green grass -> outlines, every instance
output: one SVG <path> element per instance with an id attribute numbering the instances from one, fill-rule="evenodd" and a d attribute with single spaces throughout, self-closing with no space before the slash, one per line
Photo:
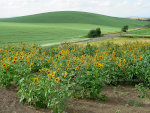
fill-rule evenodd
<path id="1" fill-rule="evenodd" d="M 133 28 L 142 27 L 148 24 L 149 24 L 149 22 L 143 21 L 134 20 L 123 18 L 121 18 L 106 16 L 98 14 L 89 13 L 83 12 L 67 11 L 63 11 L 61 12 L 54 12 L 38 14 L 34 15 L 19 17 L 16 18 L 2 19 L 0 21 L 9 22 L 26 23 L 74 23 L 91 24 L 105 26 L 119 27 L 120 28 L 125 25 L 129 25 L 130 28 Z"/>
<path id="2" fill-rule="evenodd" d="M 0 19 L 0 44 L 2 45 L 7 42 L 12 43 L 24 42 L 31 43 L 38 43 L 44 45 L 42 46 L 46 46 L 58 44 L 62 42 L 69 41 L 76 41 L 88 39 L 84 36 L 86 36 L 89 31 L 89 30 L 94 29 L 98 27 L 100 27 L 103 33 L 113 32 L 117 32 L 121 31 L 121 27 L 124 25 L 129 25 L 130 29 L 142 27 L 150 23 L 136 20 L 131 20 L 129 19 L 112 17 L 96 14 L 91 13 L 81 12 L 63 11 L 65 12 L 55 12 L 32 15 L 14 18 L 4 19 Z"/>
<path id="3" fill-rule="evenodd" d="M 131 34 L 142 35 L 150 35 L 150 29 L 145 29 L 147 30 L 143 30 L 131 33 Z"/>
<path id="4" fill-rule="evenodd" d="M 55 24 L 38 24 L 16 23 L 12 23 L 0 22 L 0 43 L 3 44 L 7 42 L 12 43 L 24 42 L 31 43 L 38 43 L 46 45 L 57 44 L 61 43 L 59 42 L 70 41 L 74 41 L 83 40 L 88 39 L 82 36 L 86 36 L 90 29 L 98 27 L 97 25 L 83 24 L 69 24 L 65 23 Z M 113 31 L 113 32 L 121 30 L 119 28 L 106 26 L 101 26 L 102 32 L 107 33 L 105 32 Z"/>

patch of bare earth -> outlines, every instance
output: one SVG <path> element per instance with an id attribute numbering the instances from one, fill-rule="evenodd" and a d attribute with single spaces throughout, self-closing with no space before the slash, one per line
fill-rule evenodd
<path id="1" fill-rule="evenodd" d="M 128 86 L 124 86 L 116 87 L 112 86 L 108 86 L 104 88 L 103 92 L 105 95 L 106 93 L 109 98 L 108 97 L 105 101 L 89 100 L 73 99 L 68 101 L 68 105 L 65 109 L 66 112 L 71 113 L 115 113 L 117 110 L 121 112 L 119 113 L 150 113 L 150 100 L 142 99 L 138 97 L 137 96 L 138 93 L 134 87 Z M 27 105 L 19 102 L 19 99 L 16 93 L 17 93 L 17 91 L 15 87 L 12 87 L 8 89 L 5 89 L 0 87 L 0 113 L 50 113 L 50 109 L 46 109 L 36 108 L 32 106 Z"/>

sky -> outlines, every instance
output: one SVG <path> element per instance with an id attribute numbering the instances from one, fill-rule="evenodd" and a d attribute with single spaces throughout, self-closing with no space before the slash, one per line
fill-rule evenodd
<path id="1" fill-rule="evenodd" d="M 150 0 L 0 0 L 0 18 L 4 18 L 22 16 L 29 15 L 47 12 L 58 11 L 81 11 L 95 13 L 111 16 L 120 17 L 150 17 Z"/>

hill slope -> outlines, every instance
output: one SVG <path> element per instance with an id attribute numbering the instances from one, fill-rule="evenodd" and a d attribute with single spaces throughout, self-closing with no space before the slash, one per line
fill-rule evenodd
<path id="1" fill-rule="evenodd" d="M 122 27 L 124 25 L 129 25 L 131 29 L 132 28 L 142 27 L 148 24 L 148 22 L 146 22 L 135 20 L 128 19 L 124 18 L 121 18 L 106 16 L 98 14 L 89 13 L 85 12 L 66 11 L 60 11 L 62 12 L 52 12 L 39 14 L 26 16 L 19 17 L 13 18 L 4 19 L 0 19 L 1 22 L 8 22 L 25 23 L 77 23 L 88 24 L 101 25 L 105 26 Z"/>
<path id="2" fill-rule="evenodd" d="M 87 24 L 65 23 L 58 23 L 60 24 L 53 23 L 55 24 L 50 23 L 44 24 L 46 23 L 41 24 L 27 23 L 16 23 L 0 22 L 0 46 L 6 43 L 6 42 L 11 43 L 17 43 L 21 42 L 34 43 L 50 45 L 53 43 L 54 44 L 62 42 L 70 41 L 74 41 L 85 40 L 86 38 L 87 37 L 83 37 L 88 33 L 90 29 L 94 29 L 100 26 L 95 25 Z M 103 33 L 111 32 L 115 32 L 120 30 L 120 28 L 107 26 L 101 26 L 101 29 Z"/>

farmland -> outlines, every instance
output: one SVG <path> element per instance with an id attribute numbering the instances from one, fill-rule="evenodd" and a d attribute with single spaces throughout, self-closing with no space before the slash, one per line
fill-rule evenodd
<path id="1" fill-rule="evenodd" d="M 39 14 L 20 17 L 5 19 L 0 19 L 0 32 L 1 30 L 0 37 L 0 41 L 1 45 L 7 42 L 12 43 L 24 42 L 29 43 L 36 43 L 45 45 L 49 45 L 60 44 L 61 42 L 70 41 L 76 41 L 88 39 L 84 36 L 86 36 L 89 31 L 89 30 L 94 29 L 98 27 L 100 27 L 102 31 L 102 33 L 115 32 L 119 32 L 124 25 L 130 25 L 128 29 L 133 29 L 143 27 L 149 23 L 145 22 L 134 20 L 122 18 L 112 17 L 96 14 L 83 12 L 77 12 L 67 11 L 65 12 L 55 12 Z"/>
<path id="2" fill-rule="evenodd" d="M 133 38 L 137 39 L 135 38 L 143 38 L 144 41 L 144 38 L 148 38 L 146 39 L 150 38 L 150 29 L 148 27 L 147 29 L 139 30 L 132 32 L 130 32 L 126 34 L 121 34 L 121 37 Z"/>
<path id="3" fill-rule="evenodd" d="M 145 29 L 147 30 L 143 30 L 132 33 L 132 34 L 141 35 L 150 35 L 150 29 Z"/>
<path id="4" fill-rule="evenodd" d="M 148 38 L 131 38 L 125 37 L 127 38 L 117 37 L 113 37 L 113 38 L 100 41 L 94 42 L 90 42 L 91 45 L 96 46 L 101 46 L 101 44 L 105 44 L 109 42 L 112 43 L 120 45 L 124 44 L 128 43 L 126 44 L 131 44 L 137 42 L 143 42 L 144 43 L 145 42 L 150 43 L 150 39 Z"/>
<path id="5" fill-rule="evenodd" d="M 149 60 L 149 51 L 150 47 L 149 43 L 135 42 L 131 44 L 127 44 L 119 45 L 111 43 L 107 43 L 98 47 L 94 46 L 90 46 L 89 43 L 85 48 L 81 45 L 64 44 L 59 47 L 52 47 L 48 49 L 43 49 L 35 45 L 28 45 L 22 42 L 21 44 L 17 45 L 10 45 L 0 50 L 1 54 L 1 64 L 2 64 L 0 76 L 0 82 L 3 87 L 8 87 L 13 83 L 20 88 L 19 89 L 18 94 L 21 95 L 21 101 L 26 102 L 39 107 L 48 107 L 53 108 L 53 112 L 62 111 L 65 104 L 63 100 L 74 97 L 75 98 L 105 99 L 106 98 L 101 92 L 101 91 L 105 85 L 118 84 L 122 81 L 126 81 L 132 84 L 134 80 L 140 82 L 139 88 L 143 88 L 143 85 L 149 87 L 149 74 L 150 76 L 149 67 L 150 67 Z M 140 96 L 148 96 L 142 93 L 141 92 Z"/>
<path id="6" fill-rule="evenodd" d="M 86 36 L 89 30 L 100 27 L 103 34 L 114 32 L 120 32 L 122 27 L 123 26 L 128 24 L 130 29 L 140 28 L 150 23 L 143 21 L 133 20 L 122 18 L 111 17 L 107 16 L 90 13 L 80 12 L 70 12 L 56 12 L 33 15 L 6 19 L 0 19 L 0 85 L 3 87 L 0 87 L 0 112 L 22 112 L 35 113 L 33 112 L 47 113 L 51 112 L 56 113 L 68 112 L 69 113 L 77 112 L 82 113 L 110 113 L 131 112 L 135 113 L 140 112 L 150 112 L 150 102 L 149 104 L 150 96 L 150 38 L 141 38 L 115 37 L 105 40 L 80 44 L 78 43 L 74 44 L 73 42 L 89 39 Z M 134 34 L 141 35 L 149 35 L 150 29 L 143 30 L 134 32 Z"/>
<path id="7" fill-rule="evenodd" d="M 5 22 L 25 23 L 75 23 L 90 24 L 99 25 L 108 26 L 117 27 L 121 27 L 125 25 L 130 25 L 130 28 L 135 28 L 142 27 L 148 24 L 149 24 L 149 22 L 145 22 L 136 20 L 133 20 L 125 18 L 121 18 L 108 16 L 97 14 L 84 12 L 68 11 L 61 11 L 59 12 L 55 12 L 45 13 L 33 15 L 26 16 L 20 17 L 11 18 L 5 19 L 1 19 L 0 21 Z"/>
<path id="8" fill-rule="evenodd" d="M 58 24 L 33 24 L 15 23 L 6 23 L 2 22 L 1 24 L 0 22 L 0 29 L 1 33 L 0 36 L 0 40 L 1 44 L 4 43 L 8 42 L 11 43 L 25 42 L 30 43 L 37 43 L 41 44 L 58 43 L 66 41 L 73 41 L 84 40 L 87 38 L 85 37 L 91 28 L 92 29 L 99 27 L 98 25 L 82 24 L 68 24 L 64 23 Z M 106 33 L 110 31 L 115 32 L 120 30 L 120 29 L 116 27 L 102 26 L 101 27 L 102 32 Z"/>

